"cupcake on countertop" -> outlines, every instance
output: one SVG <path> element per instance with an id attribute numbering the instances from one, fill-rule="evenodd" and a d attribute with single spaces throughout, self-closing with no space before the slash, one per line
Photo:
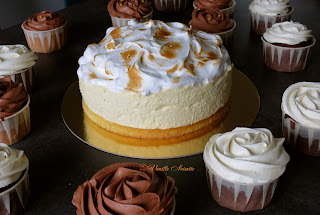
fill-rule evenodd
<path id="1" fill-rule="evenodd" d="M 114 27 L 118 27 L 122 26 L 127 25 L 130 20 L 134 19 L 140 22 L 149 21 L 147 20 L 151 19 L 153 10 L 151 6 L 151 3 L 146 1 L 147 0 L 111 0 L 108 4 L 108 11 L 111 17 L 112 21 Z"/>
<path id="2" fill-rule="evenodd" d="M 311 33 L 312 31 L 307 29 L 307 27 L 297 22 L 289 21 L 280 23 L 276 23 L 264 33 L 262 39 L 264 48 L 265 62 L 267 66 L 277 71 L 292 72 L 303 70 L 305 67 L 307 62 L 311 47 L 315 44 L 315 38 Z"/>
<path id="3" fill-rule="evenodd" d="M 0 77 L 4 77 L 9 76 L 11 80 L 17 83 L 22 83 L 29 92 L 33 89 L 34 85 L 34 77 L 35 75 L 34 66 L 38 58 L 36 54 L 28 49 L 23 45 L 18 44 L 16 45 L 0 45 Z"/>
<path id="4" fill-rule="evenodd" d="M 211 137 L 204 150 L 204 161 L 206 165 L 210 190 L 214 199 L 222 206 L 237 211 L 247 211 L 258 210 L 263 208 L 270 203 L 279 177 L 283 174 L 290 159 L 283 146 L 284 138 L 274 138 L 271 132 L 267 129 L 260 128 L 256 129 L 246 128 L 237 128 L 229 132 L 222 134 L 217 134 Z"/>
<path id="5" fill-rule="evenodd" d="M 175 207 L 175 199 L 176 189 L 174 180 L 162 172 L 153 170 L 144 165 L 136 163 L 117 163 L 104 168 L 98 172 L 88 181 L 80 185 L 74 194 L 72 202 L 77 208 L 77 215 L 84 214 L 90 215 L 99 214 L 139 214 L 162 215 L 173 215 Z"/>
<path id="6" fill-rule="evenodd" d="M 4 214 L 17 215 L 22 213 L 27 204 L 30 192 L 29 178 L 28 174 L 29 162 L 23 151 L 17 150 L 8 146 L 4 143 L 0 143 L 0 206 L 0 214 Z"/>
<path id="7" fill-rule="evenodd" d="M 227 16 L 217 9 L 211 8 L 213 9 L 204 9 L 196 8 L 192 13 L 192 20 L 190 21 L 190 25 L 192 30 L 201 31 L 203 31 L 207 33 L 217 34 L 218 35 L 222 38 L 224 46 L 228 49 L 230 49 L 230 48 L 232 41 L 233 32 L 236 26 L 236 25 L 235 21 L 231 19 Z"/>
<path id="8" fill-rule="evenodd" d="M 283 94 L 282 98 L 282 102 L 281 106 L 283 118 L 282 123 L 283 135 L 286 139 L 286 143 L 301 152 L 310 155 L 316 156 L 320 156 L 320 114 L 319 116 L 320 106 L 319 102 L 320 100 L 320 82 L 300 82 L 291 85 L 287 88 Z"/>
<path id="9" fill-rule="evenodd" d="M 67 20 L 60 14 L 56 12 L 43 11 L 36 14 L 31 15 L 21 26 L 23 30 L 26 37 L 27 42 L 31 50 L 42 53 L 47 53 L 55 51 L 61 49 L 66 43 L 67 36 L 66 27 Z"/>
<path id="10" fill-rule="evenodd" d="M 28 134 L 30 130 L 30 118 L 29 103 L 30 103 L 28 94 L 22 84 L 17 84 L 11 81 L 10 77 L 0 78 L 0 142 L 2 142 L 10 145 L 18 141 Z"/>
<path id="11" fill-rule="evenodd" d="M 257 35 L 261 35 L 265 32 L 267 28 L 270 28 L 273 24 L 290 20 L 291 16 L 291 14 L 293 11 L 293 7 L 289 4 L 289 0 L 272 0 L 274 1 L 266 0 L 254 0 L 249 6 L 250 15 L 251 19 L 251 26 L 252 31 L 256 33 Z"/>

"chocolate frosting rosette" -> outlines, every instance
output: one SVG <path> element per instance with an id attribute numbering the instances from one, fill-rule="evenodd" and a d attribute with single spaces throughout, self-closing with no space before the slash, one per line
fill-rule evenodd
<path id="1" fill-rule="evenodd" d="M 216 8 L 220 10 L 223 9 L 228 8 L 232 0 L 196 0 L 195 2 L 195 6 L 199 8 Z"/>
<path id="2" fill-rule="evenodd" d="M 134 19 L 140 22 L 143 22 L 148 20 L 151 19 L 153 10 L 152 11 L 151 3 L 144 0 L 111 0 L 108 4 L 108 11 L 112 19 L 113 26 L 118 27 L 122 26 L 127 25 L 129 20 Z"/>
<path id="3" fill-rule="evenodd" d="M 42 12 L 35 14 L 31 15 L 28 19 L 24 24 L 25 29 L 35 31 L 45 31 L 50 30 L 63 26 L 66 22 L 66 20 L 62 15 L 55 12 L 46 11 L 42 11 Z"/>
<path id="4" fill-rule="evenodd" d="M 140 164 L 134 163 L 117 163 L 104 168 L 95 174 L 91 179 L 80 186 L 78 188 L 74 194 L 72 202 L 77 208 L 77 215 L 98 215 L 121 214 L 129 214 L 168 215 L 173 214 L 175 201 L 174 198 L 176 191 L 174 180 L 171 178 L 166 176 L 164 172 L 155 171 Z"/>

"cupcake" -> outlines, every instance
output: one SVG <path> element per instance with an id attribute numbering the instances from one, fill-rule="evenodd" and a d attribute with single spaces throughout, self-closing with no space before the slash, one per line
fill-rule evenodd
<path id="1" fill-rule="evenodd" d="M 0 143 L 0 206 L 0 214 L 11 215 L 17 215 L 22 213 L 26 207 L 30 194 L 30 188 L 28 171 L 29 167 L 29 163 L 28 159 L 24 154 L 24 152 L 10 147 L 3 143 Z"/>
<path id="2" fill-rule="evenodd" d="M 24 137 L 29 133 L 31 125 L 30 120 L 30 113 L 29 106 L 30 100 L 27 92 L 24 87 L 22 83 L 13 83 L 9 76 L 4 78 L 0 78 L 0 142 L 5 143 L 9 145 L 15 143 Z"/>
<path id="3" fill-rule="evenodd" d="M 67 29 L 66 31 L 67 21 L 60 13 L 45 11 L 40 12 L 42 13 L 38 13 L 31 16 L 21 26 L 24 32 L 28 45 L 30 49 L 36 52 L 43 53 L 49 53 L 60 49 L 66 44 L 67 36 Z"/>
<path id="4" fill-rule="evenodd" d="M 146 1 L 147 0 L 111 0 L 108 4 L 108 11 L 111 17 L 113 26 L 115 27 L 119 27 L 123 26 L 128 25 L 128 22 L 133 19 L 139 22 L 143 22 L 147 21 L 152 18 L 153 8 L 152 10 L 151 3 Z"/>
<path id="5" fill-rule="evenodd" d="M 320 99 L 320 83 L 310 82 L 300 82 L 291 85 L 287 88 L 283 94 L 281 107 L 282 111 L 282 130 L 287 144 L 288 144 L 298 151 L 308 155 L 320 156 L 320 117 L 319 113 L 320 109 L 319 103 Z"/>
<path id="6" fill-rule="evenodd" d="M 218 9 L 227 16 L 231 18 L 233 17 L 234 10 L 236 3 L 236 1 L 234 0 L 197 0 L 193 2 L 193 5 L 194 9 L 199 8 L 207 9 L 211 8 L 215 8 Z"/>
<path id="7" fill-rule="evenodd" d="M 174 180 L 161 171 L 155 171 L 142 164 L 134 163 L 117 163 L 104 168 L 98 172 L 88 181 L 79 186 L 75 192 L 72 201 L 73 205 L 77 207 L 77 215 L 86 214 L 90 215 L 99 214 L 131 214 L 170 215 L 174 215 L 175 205 L 175 196 L 176 190 Z"/>
<path id="8" fill-rule="evenodd" d="M 223 41 L 224 46 L 228 49 L 230 49 L 232 42 L 232 38 L 234 30 L 236 26 L 236 22 L 234 20 L 230 19 L 220 11 L 217 9 L 211 8 L 213 9 L 203 9 L 197 8 L 199 9 L 195 9 L 192 13 L 192 20 L 190 21 L 190 25 L 192 29 L 192 31 L 203 31 L 207 33 L 210 33 L 219 35 Z"/>
<path id="9" fill-rule="evenodd" d="M 167 12 L 178 12 L 186 9 L 187 8 L 188 0 L 154 0 L 154 2 L 155 6 L 158 11 Z"/>
<path id="10" fill-rule="evenodd" d="M 250 4 L 249 8 L 251 21 L 251 30 L 258 35 L 261 35 L 269 28 L 275 23 L 283 22 L 286 21 L 290 20 L 292 12 L 293 12 L 293 7 L 289 4 L 289 0 L 272 0 L 274 1 L 266 0 L 255 0 Z"/>
<path id="11" fill-rule="evenodd" d="M 31 92 L 35 85 L 34 82 L 35 78 L 35 71 L 34 66 L 38 58 L 36 54 L 28 49 L 22 45 L 18 44 L 16 45 L 0 45 L 0 78 L 6 77 L 10 77 L 12 81 L 18 83 L 22 83 L 27 91 Z"/>
<path id="12" fill-rule="evenodd" d="M 265 64 L 272 69 L 283 72 L 294 72 L 302 70 L 305 68 L 309 55 L 311 49 L 314 45 L 316 41 L 310 30 L 307 29 L 307 27 L 297 22 L 287 21 L 282 23 L 276 23 L 263 34 L 262 38 Z"/>
<path id="13" fill-rule="evenodd" d="M 249 211 L 258 210 L 263 208 L 270 203 L 276 187 L 278 179 L 284 172 L 289 161 L 289 156 L 283 146 L 284 138 L 274 138 L 270 130 L 262 128 L 257 129 L 243 128 L 235 128 L 234 130 L 223 134 L 217 134 L 211 137 L 205 147 L 204 154 L 204 160 L 207 172 L 208 184 L 213 198 L 222 206 L 236 211 L 240 211 L 244 212 Z"/>

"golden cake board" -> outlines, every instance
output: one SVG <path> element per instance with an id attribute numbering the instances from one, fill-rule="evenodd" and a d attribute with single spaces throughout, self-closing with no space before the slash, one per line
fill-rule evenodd
<path id="1" fill-rule="evenodd" d="M 66 125 L 73 134 L 81 140 L 91 146 L 100 150 L 114 154 L 130 157 L 152 159 L 181 157 L 195 154 L 202 153 L 206 143 L 213 134 L 230 131 L 236 127 L 247 127 L 251 125 L 255 119 L 258 113 L 260 105 L 260 100 L 258 92 L 256 88 L 249 78 L 239 71 L 235 69 L 233 71 L 233 79 L 231 97 L 231 108 L 225 120 L 219 126 L 207 133 L 197 138 L 181 142 L 179 142 L 175 139 L 149 140 L 145 139 L 137 139 L 123 136 L 112 133 L 100 127 L 93 122 L 83 113 L 82 106 L 82 100 L 79 88 L 78 81 L 72 84 L 65 94 L 62 103 L 61 110 L 62 116 Z"/>

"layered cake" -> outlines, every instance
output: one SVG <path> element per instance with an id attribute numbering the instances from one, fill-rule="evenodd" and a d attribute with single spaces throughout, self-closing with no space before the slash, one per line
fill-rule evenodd
<path id="1" fill-rule="evenodd" d="M 161 21 L 150 21 L 143 23 L 131 21 L 129 26 L 117 27 L 112 27 L 108 29 L 104 38 L 99 44 L 92 44 L 88 46 L 83 55 L 79 60 L 80 66 L 78 70 L 79 85 L 83 100 L 83 108 L 86 115 L 94 122 L 100 126 L 112 132 L 136 138 L 158 139 L 177 137 L 192 133 L 210 126 L 217 126 L 225 117 L 229 109 L 229 100 L 232 83 L 232 68 L 228 54 L 219 36 L 200 31 L 191 33 L 186 25 L 179 23 L 165 23 Z"/>

